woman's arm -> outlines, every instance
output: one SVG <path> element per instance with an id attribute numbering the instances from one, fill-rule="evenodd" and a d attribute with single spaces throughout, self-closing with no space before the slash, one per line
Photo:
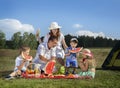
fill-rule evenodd
<path id="1" fill-rule="evenodd" d="M 39 57 L 42 61 L 46 62 L 50 61 L 48 59 L 41 55 L 39 55 Z"/>
<path id="2" fill-rule="evenodd" d="M 39 57 L 42 61 L 47 62 L 49 62 L 51 60 L 55 60 L 57 58 L 53 57 L 50 57 L 52 58 L 48 60 L 48 59 L 41 55 Z"/>
<path id="3" fill-rule="evenodd" d="M 68 48 L 68 47 L 64 39 L 62 40 L 62 44 L 64 48 L 64 49 Z"/>

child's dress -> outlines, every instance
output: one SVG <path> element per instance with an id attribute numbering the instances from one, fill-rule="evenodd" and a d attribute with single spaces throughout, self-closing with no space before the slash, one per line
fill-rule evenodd
<path id="1" fill-rule="evenodd" d="M 79 74 L 77 75 L 82 76 L 91 76 L 93 79 L 95 76 L 95 72 L 91 71 L 91 69 L 95 69 L 95 65 L 96 64 L 92 63 L 88 65 L 88 70 L 87 71 L 83 71 L 79 72 Z M 86 60 L 84 59 L 83 59 L 84 61 Z"/>

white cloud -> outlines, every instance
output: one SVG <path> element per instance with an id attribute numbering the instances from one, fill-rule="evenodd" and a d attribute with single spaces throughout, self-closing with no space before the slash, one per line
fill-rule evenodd
<path id="1" fill-rule="evenodd" d="M 75 33 L 75 34 L 79 36 L 87 36 L 94 37 L 95 38 L 99 36 L 100 37 L 101 37 L 105 38 L 105 34 L 102 32 L 97 33 L 86 30 L 81 30 Z"/>
<path id="2" fill-rule="evenodd" d="M 73 28 L 82 28 L 84 26 L 80 24 L 75 24 L 74 23 Z"/>
<path id="3" fill-rule="evenodd" d="M 9 39 L 11 38 L 14 33 L 20 31 L 21 33 L 25 32 L 29 32 L 30 33 L 34 32 L 34 27 L 32 25 L 28 24 L 22 24 L 19 20 L 13 19 L 3 19 L 1 20 L 0 21 L 0 30 L 1 30 L 6 34 L 6 38 Z"/>

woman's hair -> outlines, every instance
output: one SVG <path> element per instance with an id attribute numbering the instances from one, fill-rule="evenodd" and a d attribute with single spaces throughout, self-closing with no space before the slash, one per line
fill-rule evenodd
<path id="1" fill-rule="evenodd" d="M 28 50 L 30 50 L 30 47 L 24 45 L 20 47 L 20 55 L 23 51 L 24 52 Z"/>
<path id="2" fill-rule="evenodd" d="M 49 34 L 51 35 L 49 36 L 56 36 L 59 40 L 60 34 L 60 29 L 58 27 L 56 35 L 53 34 L 52 30 L 50 30 Z M 53 28 L 53 30 L 54 30 L 54 29 Z"/>

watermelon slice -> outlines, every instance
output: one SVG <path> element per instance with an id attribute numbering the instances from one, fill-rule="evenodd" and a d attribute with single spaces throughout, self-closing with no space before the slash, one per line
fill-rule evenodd
<path id="1" fill-rule="evenodd" d="M 69 75 L 64 78 L 70 79 L 74 79 L 79 77 L 78 76 L 73 74 L 69 74 Z"/>
<path id="2" fill-rule="evenodd" d="M 54 79 L 58 79 L 65 78 L 65 75 L 60 75 L 62 74 L 58 75 L 54 75 Z"/>
<path id="3" fill-rule="evenodd" d="M 50 60 L 52 61 L 49 61 L 46 65 L 44 69 L 45 69 L 44 72 L 45 70 L 45 74 L 50 74 L 48 75 L 52 74 L 55 64 L 55 60 Z"/>
<path id="4" fill-rule="evenodd" d="M 71 53 L 75 53 L 80 52 L 83 48 L 84 47 L 79 47 L 77 48 L 76 48 L 72 50 L 70 50 Z"/>
<path id="5" fill-rule="evenodd" d="M 32 56 L 25 54 L 22 52 L 22 57 L 27 60 L 30 61 L 32 60 Z"/>

